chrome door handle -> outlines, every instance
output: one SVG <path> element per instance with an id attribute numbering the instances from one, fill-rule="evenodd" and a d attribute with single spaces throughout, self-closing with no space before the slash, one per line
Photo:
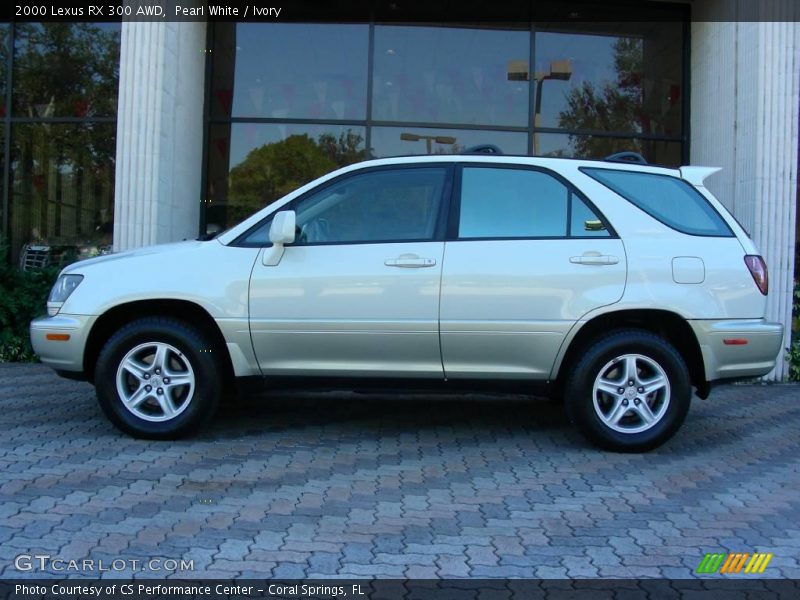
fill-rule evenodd
<path id="1" fill-rule="evenodd" d="M 599 255 L 585 254 L 585 255 L 569 257 L 570 262 L 574 264 L 593 265 L 611 265 L 619 263 L 619 257 L 608 255 Z"/>
<path id="2" fill-rule="evenodd" d="M 383 262 L 387 266 L 405 268 L 422 268 L 431 267 L 436 265 L 436 260 L 431 258 L 402 258 L 388 259 Z"/>

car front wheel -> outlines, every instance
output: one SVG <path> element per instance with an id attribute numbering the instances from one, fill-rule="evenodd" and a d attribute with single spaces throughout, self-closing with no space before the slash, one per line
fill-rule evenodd
<path id="1" fill-rule="evenodd" d="M 664 443 L 678 430 L 688 412 L 691 396 L 690 378 L 684 360 L 674 347 L 664 339 L 649 332 L 636 330 L 624 330 L 609 335 L 596 341 L 582 356 L 567 380 L 564 397 L 568 416 L 584 435 L 599 446 L 611 450 L 627 452 L 647 451 Z"/>
<path id="2" fill-rule="evenodd" d="M 209 340 L 193 326 L 171 318 L 145 318 L 131 322 L 111 337 L 100 352 L 95 371 L 95 382 L 99 403 L 105 414 L 118 428 L 135 437 L 154 439 L 174 439 L 190 434 L 214 413 L 222 392 L 222 379 L 219 361 Z"/>

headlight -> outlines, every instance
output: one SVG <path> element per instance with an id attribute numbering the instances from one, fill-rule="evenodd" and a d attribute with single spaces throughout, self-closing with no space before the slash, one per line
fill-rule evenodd
<path id="1" fill-rule="evenodd" d="M 49 295 L 47 303 L 47 309 L 49 316 L 56 316 L 63 304 L 77 287 L 83 279 L 83 275 L 68 274 L 59 276 Z"/>

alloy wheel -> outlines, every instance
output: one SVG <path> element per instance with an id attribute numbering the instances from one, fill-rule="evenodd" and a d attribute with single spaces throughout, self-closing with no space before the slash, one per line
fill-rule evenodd
<path id="1" fill-rule="evenodd" d="M 147 342 L 138 345 L 126 353 L 118 365 L 116 377 L 116 389 L 125 408 L 139 418 L 153 422 L 168 421 L 175 418 L 187 409 L 193 399 L 195 388 L 195 376 L 192 366 L 183 353 L 173 346 L 163 342 Z"/>
<path id="2" fill-rule="evenodd" d="M 663 368 L 651 358 L 640 354 L 626 354 L 615 358 L 604 365 L 599 371 L 593 386 L 593 404 L 597 415 L 605 425 L 615 431 L 630 434 L 646 431 L 655 426 L 665 415 L 670 404 L 671 390 L 669 380 Z"/>

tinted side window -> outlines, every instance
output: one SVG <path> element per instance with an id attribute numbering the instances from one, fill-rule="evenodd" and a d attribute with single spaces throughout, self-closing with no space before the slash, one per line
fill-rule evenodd
<path id="1" fill-rule="evenodd" d="M 612 190 L 651 216 L 668 226 L 681 232 L 694 235 L 731 237 L 733 234 L 722 218 L 703 196 L 688 183 L 675 177 L 640 172 L 590 168 L 581 168 L 583 172 Z"/>
<path id="2" fill-rule="evenodd" d="M 311 192 L 282 210 L 296 210 L 297 234 L 295 245 L 420 240 L 433 240 L 448 173 L 447 167 L 417 167 L 365 172 L 344 178 L 316 192 Z M 247 235 L 240 243 L 246 246 L 269 245 L 270 217 Z"/>
<path id="3" fill-rule="evenodd" d="M 459 223 L 459 237 L 463 239 L 479 238 L 554 237 L 563 237 L 567 235 L 567 223 L 568 205 L 570 190 L 555 178 L 543 172 L 531 170 L 475 167 L 463 168 Z"/>
<path id="4" fill-rule="evenodd" d="M 576 194 L 571 194 L 570 237 L 609 237 L 610 233 L 597 213 L 591 208 L 580 198 Z"/>
<path id="5" fill-rule="evenodd" d="M 448 169 L 438 167 L 398 169 L 368 172 L 341 180 L 316 193 L 312 193 L 297 202 L 294 208 L 297 214 L 298 237 L 296 243 L 300 244 L 427 240 L 433 240 Z"/>

